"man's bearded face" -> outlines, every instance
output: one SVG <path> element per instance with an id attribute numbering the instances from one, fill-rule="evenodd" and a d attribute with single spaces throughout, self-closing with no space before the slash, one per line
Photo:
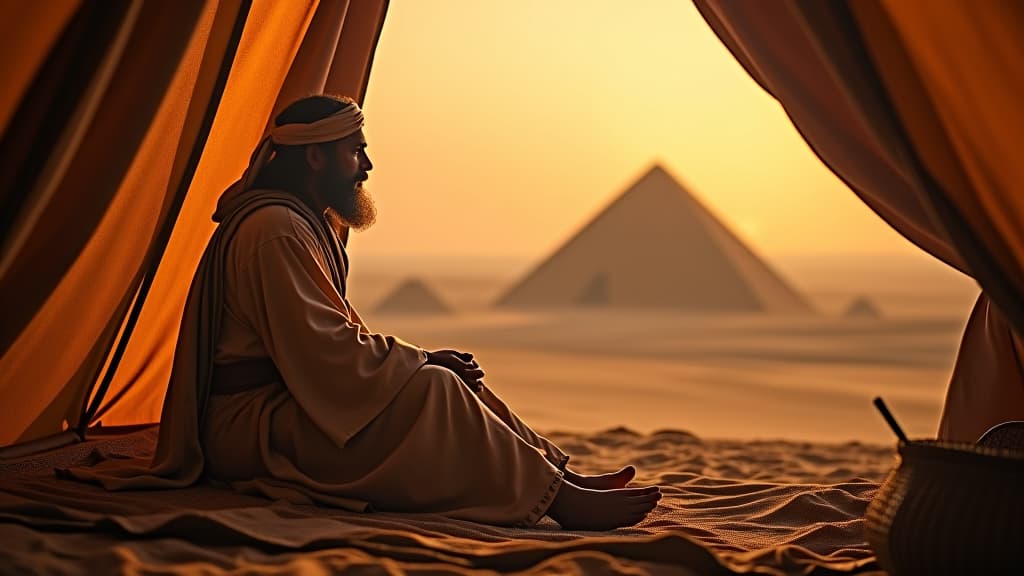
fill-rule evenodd
<path id="1" fill-rule="evenodd" d="M 366 151 L 366 143 L 361 131 L 351 136 L 323 147 L 326 157 L 324 168 L 317 175 L 317 187 L 321 200 L 338 214 L 346 225 L 357 230 L 369 228 L 376 220 L 376 210 L 373 200 L 363 185 L 373 167 Z"/>

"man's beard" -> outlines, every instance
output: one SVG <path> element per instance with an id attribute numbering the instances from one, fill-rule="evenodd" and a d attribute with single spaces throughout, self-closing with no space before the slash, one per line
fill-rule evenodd
<path id="1" fill-rule="evenodd" d="M 336 228 L 336 232 L 340 232 L 339 227 L 347 227 L 359 231 L 367 229 L 375 223 L 376 217 L 376 208 L 372 198 L 361 182 L 345 182 L 340 178 L 334 177 L 329 179 L 321 193 L 321 197 L 327 199 L 327 210 L 328 220 L 332 226 Z"/>
<path id="2" fill-rule="evenodd" d="M 339 235 L 342 228 L 348 228 L 358 231 L 368 230 L 377 220 L 377 207 L 369 192 L 362 186 L 362 182 L 356 182 L 351 194 L 346 195 L 330 205 L 327 210 L 328 221 Z"/>

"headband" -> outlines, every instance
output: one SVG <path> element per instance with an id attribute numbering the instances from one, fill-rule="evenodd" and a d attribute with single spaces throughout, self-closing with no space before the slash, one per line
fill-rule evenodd
<path id="1" fill-rule="evenodd" d="M 353 102 L 336 113 L 311 123 L 291 123 L 277 126 L 271 130 L 270 134 L 261 141 L 251 157 L 249 165 L 242 177 L 243 189 L 251 188 L 259 174 L 269 161 L 273 153 L 275 145 L 304 145 L 330 142 L 350 136 L 363 127 L 363 115 L 358 105 Z"/>

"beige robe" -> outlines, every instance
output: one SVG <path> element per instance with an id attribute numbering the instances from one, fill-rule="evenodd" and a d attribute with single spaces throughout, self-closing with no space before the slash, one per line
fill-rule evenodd
<path id="1" fill-rule="evenodd" d="M 352 508 L 439 513 L 487 523 L 530 525 L 542 517 L 559 485 L 565 455 L 530 431 L 489 391 L 482 396 L 497 410 L 488 409 L 449 369 L 425 365 L 425 352 L 399 339 L 372 333 L 330 280 L 327 250 L 319 244 L 308 220 L 284 205 L 270 205 L 248 216 L 229 245 L 225 275 L 225 312 L 214 362 L 227 363 L 266 355 L 273 359 L 285 383 L 236 394 L 212 396 L 207 407 L 203 438 L 208 474 L 244 488 L 299 501 L 309 500 Z M 552 454 L 549 461 L 537 447 Z"/>
<path id="2" fill-rule="evenodd" d="M 436 513 L 490 524 L 530 526 L 544 516 L 562 481 L 566 454 L 530 430 L 487 387 L 477 396 L 448 369 L 427 365 L 424 351 L 399 339 L 371 332 L 345 298 L 346 259 L 340 242 L 323 220 L 286 193 L 250 190 L 218 211 L 223 219 L 193 281 L 177 347 L 174 370 L 161 421 L 161 432 L 156 457 L 148 466 L 109 460 L 97 467 L 71 469 L 68 475 L 116 489 L 188 486 L 204 475 L 242 490 L 299 503 L 320 503 L 352 509 Z M 284 382 L 226 395 L 210 395 L 212 365 L 261 357 L 272 358 Z"/>
<path id="3" fill-rule="evenodd" d="M 989 429 L 1004 422 L 1024 420 L 1024 340 L 1016 334 L 1002 313 L 992 305 L 985 293 L 980 293 L 964 331 L 954 370 L 949 386 L 937 437 L 949 441 L 975 443 Z"/>

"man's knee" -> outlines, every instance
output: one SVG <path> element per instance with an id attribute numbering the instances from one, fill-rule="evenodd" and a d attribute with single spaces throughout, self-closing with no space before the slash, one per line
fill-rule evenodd
<path id="1" fill-rule="evenodd" d="M 424 365 L 418 370 L 414 379 L 419 381 L 424 386 L 451 386 L 459 383 L 459 378 L 454 372 L 447 368 L 434 365 Z"/>

